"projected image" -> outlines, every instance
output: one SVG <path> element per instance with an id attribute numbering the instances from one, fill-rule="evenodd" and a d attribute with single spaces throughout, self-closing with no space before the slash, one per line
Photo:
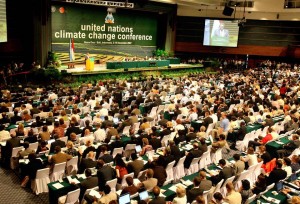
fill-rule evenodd
<path id="1" fill-rule="evenodd" d="M 237 47 L 238 41 L 239 29 L 238 22 L 234 21 L 224 20 L 216 20 L 206 19 L 205 22 L 204 34 L 203 45 L 210 46 L 216 46 L 233 47 Z"/>
<path id="2" fill-rule="evenodd" d="M 7 42 L 7 31 L 6 14 L 6 1 L 4 0 L 0 0 L 0 42 Z"/>

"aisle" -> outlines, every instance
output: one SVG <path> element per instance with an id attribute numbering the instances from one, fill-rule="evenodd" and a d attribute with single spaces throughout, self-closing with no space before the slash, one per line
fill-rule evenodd
<path id="1" fill-rule="evenodd" d="M 0 204 L 16 203 L 29 204 L 41 204 L 39 203 L 47 204 L 49 203 L 48 199 L 48 195 L 47 193 L 41 194 L 37 196 L 36 195 L 32 193 L 31 189 L 27 188 L 22 188 L 20 185 L 20 180 L 17 176 L 12 170 L 8 170 L 4 169 L 1 166 L 0 171 L 0 190 L 1 194 L 0 199 Z"/>

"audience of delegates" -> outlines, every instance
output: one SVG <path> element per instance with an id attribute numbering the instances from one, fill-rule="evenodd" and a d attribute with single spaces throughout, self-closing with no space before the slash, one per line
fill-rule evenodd
<path id="1" fill-rule="evenodd" d="M 267 143 L 278 138 L 280 133 L 288 133 L 292 136 L 289 142 L 276 152 L 279 157 L 285 159 L 276 161 L 276 168 L 271 171 L 269 176 L 259 176 L 254 189 L 248 188 L 246 182 L 238 193 L 229 182 L 226 186 L 228 194 L 224 200 L 229 203 L 240 203 L 250 196 L 250 190 L 256 194 L 263 191 L 267 185 L 271 184 L 283 179 L 299 169 L 299 155 L 292 155 L 291 160 L 287 158 L 295 149 L 299 148 L 299 104 L 300 91 L 298 70 L 282 68 L 274 70 L 266 68 L 263 69 L 251 69 L 244 73 L 205 74 L 185 76 L 177 79 L 172 79 L 164 77 L 135 81 L 124 81 L 110 80 L 95 84 L 84 84 L 77 90 L 68 87 L 56 86 L 51 86 L 35 90 L 29 88 L 23 93 L 17 91 L 13 94 L 2 91 L 0 95 L 1 108 L 2 112 L 0 122 L 0 142 L 7 141 L 2 153 L 2 161 L 8 166 L 13 148 L 22 146 L 26 148 L 20 155 L 27 152 L 29 155 L 33 152 L 28 150 L 28 143 L 19 142 L 25 137 L 24 141 L 32 142 L 39 141 L 38 152 L 47 151 L 46 146 L 50 147 L 50 154 L 56 153 L 49 157 L 49 162 L 53 164 L 68 160 L 79 153 L 79 172 L 83 173 L 90 168 L 96 167 L 99 188 L 103 195 L 101 199 L 95 202 L 107 202 L 115 196 L 105 185 L 106 181 L 117 177 L 120 181 L 128 173 L 134 172 L 135 179 L 141 170 L 147 169 L 146 178 L 138 187 L 153 191 L 155 196 L 152 200 L 159 202 L 165 199 L 159 196 L 160 188 L 166 179 L 165 169 L 169 163 L 175 160 L 176 164 L 182 156 L 187 155 L 183 166 L 188 169 L 192 159 L 199 157 L 209 149 L 206 143 L 209 135 L 213 139 L 211 151 L 215 152 L 219 148 L 229 148 L 228 141 L 232 142 L 231 149 L 235 149 L 236 142 L 242 142 L 251 124 L 268 127 L 267 134 L 256 140 L 249 141 L 247 154 L 243 157 L 239 154 L 234 155 L 235 164 L 229 166 L 223 158 L 218 162 L 222 169 L 217 175 L 207 179 L 205 172 L 200 171 L 200 178 L 194 179 L 194 187 L 186 193 L 186 198 L 189 203 L 197 199 L 203 192 L 192 193 L 200 188 L 208 188 L 210 180 L 214 186 L 221 180 L 238 175 L 246 168 L 256 164 L 261 161 L 266 165 L 273 159 L 274 155 L 269 153 L 266 147 Z M 126 156 L 127 163 L 120 157 L 115 158 L 117 167 L 111 167 L 109 163 L 113 161 L 112 151 L 116 148 L 125 148 L 123 130 L 126 126 L 130 126 L 129 135 L 130 143 L 142 146 L 142 150 L 137 154 L 134 150 Z M 158 150 L 164 154 L 155 161 L 146 165 L 137 156 L 146 156 L 148 151 L 160 149 L 162 146 L 165 150 Z M 161 104 L 167 102 L 165 109 L 161 110 L 157 117 L 149 114 L 152 108 Z M 177 196 L 173 202 L 184 202 L 185 196 L 183 189 L 178 188 Z M 187 142 L 192 142 L 193 148 L 189 151 L 182 150 L 181 145 Z M 33 99 L 38 93 L 40 104 L 32 104 Z M 215 202 L 223 201 L 223 196 L 215 195 Z M 276 124 L 275 118 L 283 115 L 284 120 Z M 164 143 L 160 141 L 165 137 L 175 138 Z M 213 124 L 213 129 L 206 133 L 209 124 Z M 129 186 L 134 186 L 130 179 L 126 180 Z M 64 136 L 68 138 L 67 147 L 63 140 Z M 195 126 L 195 121 L 201 121 L 200 125 Z M 116 117 L 120 122 L 114 123 Z M 16 128 L 9 127 L 17 124 Z M 14 107 L 10 106 L 13 101 Z M 258 152 L 254 151 L 257 146 Z M 81 143 L 85 145 L 78 147 Z M 192 141 L 197 138 L 197 142 Z"/>

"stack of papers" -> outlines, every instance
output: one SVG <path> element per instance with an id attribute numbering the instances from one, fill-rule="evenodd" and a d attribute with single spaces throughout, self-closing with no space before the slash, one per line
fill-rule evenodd
<path id="1" fill-rule="evenodd" d="M 19 163 L 23 163 L 28 164 L 29 163 L 29 159 L 19 159 Z"/>
<path id="2" fill-rule="evenodd" d="M 174 192 L 176 192 L 177 187 L 180 186 L 185 189 L 188 188 L 186 186 L 180 183 L 179 183 L 175 185 L 174 185 L 168 189 Z"/>
<path id="3" fill-rule="evenodd" d="M 51 185 L 57 189 L 63 188 L 64 186 L 63 185 L 59 183 L 54 183 L 56 184 Z"/>
<path id="4" fill-rule="evenodd" d="M 193 184 L 193 182 L 189 180 L 183 181 L 185 180 L 181 179 L 181 183 L 185 185 L 186 186 L 194 185 Z"/>
<path id="5" fill-rule="evenodd" d="M 98 199 L 102 198 L 101 197 L 101 195 L 99 194 L 100 193 L 92 189 L 89 194 L 89 195 L 97 198 Z"/>
<path id="6" fill-rule="evenodd" d="M 80 183 L 76 178 L 71 178 L 71 176 L 67 176 L 67 178 L 70 184 L 73 183 L 77 184 Z"/>
<path id="7" fill-rule="evenodd" d="M 77 178 L 79 178 L 86 179 L 86 178 L 85 174 L 77 174 Z"/>

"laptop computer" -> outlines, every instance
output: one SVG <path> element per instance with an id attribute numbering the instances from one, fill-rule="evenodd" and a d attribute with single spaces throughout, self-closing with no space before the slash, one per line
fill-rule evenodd
<path id="1" fill-rule="evenodd" d="M 280 181 L 276 183 L 276 189 L 277 191 L 281 191 L 283 188 L 283 183 L 284 182 Z"/>
<path id="2" fill-rule="evenodd" d="M 140 145 L 136 145 L 135 147 L 136 153 L 142 152 L 141 151 L 142 149 Z"/>
<path id="3" fill-rule="evenodd" d="M 141 192 L 140 191 L 139 196 L 140 200 L 147 200 L 149 197 L 148 191 L 146 190 Z"/>
<path id="4" fill-rule="evenodd" d="M 131 194 L 127 193 L 122 195 L 119 197 L 119 204 L 130 204 L 131 200 L 130 202 L 130 195 Z"/>

